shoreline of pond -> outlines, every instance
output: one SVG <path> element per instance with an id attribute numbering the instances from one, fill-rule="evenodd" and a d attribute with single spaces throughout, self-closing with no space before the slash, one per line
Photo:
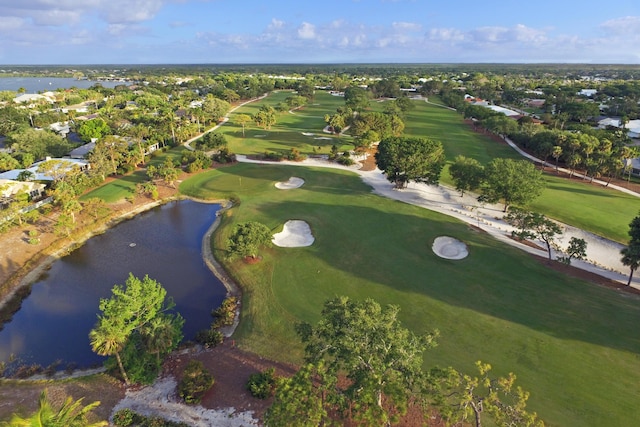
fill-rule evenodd
<path id="1" fill-rule="evenodd" d="M 94 227 L 88 227 L 80 232 L 79 236 L 71 239 L 67 238 L 58 240 L 60 247 L 49 253 L 46 247 L 28 260 L 22 268 L 17 271 L 5 282 L 10 289 L 7 293 L 0 298 L 0 319 L 6 314 L 6 310 L 11 310 L 10 303 L 14 300 L 19 298 L 20 302 L 30 294 L 24 291 L 34 283 L 57 261 L 81 246 L 93 237 L 101 234 L 122 222 L 133 218 L 138 215 L 154 208 L 174 201 L 185 200 L 191 200 L 198 203 L 220 204 L 221 208 L 216 214 L 216 218 L 205 233 L 202 240 L 201 248 L 201 255 L 204 262 L 212 273 L 220 280 L 227 292 L 227 296 L 240 296 L 241 292 L 239 287 L 229 276 L 220 264 L 215 259 L 211 250 L 210 240 L 213 233 L 220 224 L 220 213 L 225 211 L 232 207 L 231 203 L 225 200 L 204 200 L 181 196 L 171 196 L 162 199 L 143 204 L 98 224 Z M 225 336 L 230 336 L 237 326 L 239 315 L 238 311 L 233 325 L 225 331 Z M 4 323 L 0 323 L 1 330 Z"/>

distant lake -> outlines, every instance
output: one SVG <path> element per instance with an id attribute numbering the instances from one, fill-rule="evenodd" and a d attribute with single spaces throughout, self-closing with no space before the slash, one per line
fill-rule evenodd
<path id="1" fill-rule="evenodd" d="M 73 87 L 85 89 L 89 88 L 98 83 L 105 87 L 112 88 L 118 85 L 129 84 L 131 82 L 100 81 L 92 80 L 77 80 L 73 78 L 43 77 L 0 77 L 0 91 L 17 91 L 21 88 L 26 89 L 26 93 L 36 93 L 50 91 L 54 91 L 57 89 L 65 89 Z"/>
<path id="2" fill-rule="evenodd" d="M 106 359 L 92 352 L 88 335 L 96 323 L 100 298 L 111 298 L 111 289 L 116 284 L 124 285 L 130 272 L 141 279 L 146 274 L 163 285 L 176 304 L 175 310 L 185 318 L 184 338 L 192 341 L 197 331 L 208 328 L 212 320 L 211 310 L 218 307 L 226 295 L 226 289 L 204 263 L 201 250 L 203 236 L 214 221 L 219 205 L 183 200 L 164 205 L 138 215 L 89 240 L 81 247 L 59 260 L 33 285 L 31 294 L 23 300 L 21 308 L 0 332 L 0 361 L 8 361 L 11 355 L 17 357 L 19 363 L 36 363 L 45 367 L 58 360 L 62 361 L 59 370 L 73 362 L 83 369 L 102 362 Z"/>

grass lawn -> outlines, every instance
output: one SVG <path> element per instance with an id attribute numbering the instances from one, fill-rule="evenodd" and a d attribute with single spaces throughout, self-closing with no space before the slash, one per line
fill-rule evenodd
<path id="1" fill-rule="evenodd" d="M 545 174 L 546 188 L 540 197 L 531 203 L 530 208 L 560 221 L 625 244 L 629 241 L 628 231 L 630 222 L 640 212 L 640 198 L 618 191 L 577 181 L 572 181 L 552 175 Z"/>
<path id="2" fill-rule="evenodd" d="M 120 177 L 85 194 L 80 199 L 82 202 L 92 198 L 98 198 L 103 200 L 107 203 L 113 203 L 126 198 L 126 197 L 135 195 L 136 191 L 136 185 L 148 180 L 146 170 L 137 170 L 130 174 Z M 184 147 L 177 147 L 163 152 L 155 152 L 147 164 L 159 165 L 163 163 L 166 159 L 170 157 L 174 159 L 174 165 L 180 158 Z"/>
<path id="3" fill-rule="evenodd" d="M 229 115 L 230 121 L 217 131 L 227 136 L 230 150 L 234 153 L 252 155 L 268 152 L 288 153 L 293 148 L 298 149 L 301 153 L 309 155 L 316 154 L 329 154 L 331 147 L 335 144 L 342 150 L 354 148 L 350 143 L 351 138 L 347 136 L 338 137 L 333 135 L 323 133 L 322 129 L 326 126 L 324 119 L 324 114 L 333 114 L 339 106 L 344 105 L 344 98 L 333 96 L 325 92 L 318 91 L 314 100 L 302 108 L 291 112 L 277 113 L 277 123 L 269 130 L 258 128 L 252 123 L 245 125 L 245 137 L 242 136 L 242 127 L 233 123 L 234 116 L 238 114 L 254 115 L 263 104 L 274 106 L 288 97 L 292 96 L 292 92 L 283 91 L 276 92 L 261 100 L 241 107 Z M 303 133 L 313 133 L 313 135 L 303 135 Z"/>
<path id="4" fill-rule="evenodd" d="M 356 175 L 343 171 L 294 167 L 241 164 L 199 174 L 182 183 L 180 191 L 194 197 L 215 199 L 237 197 L 241 203 L 225 215 L 213 246 L 217 257 L 224 258 L 225 239 L 234 223 L 249 220 L 258 220 L 277 232 L 288 219 L 307 220 L 317 241 L 309 248 L 274 248 L 263 251 L 263 262 L 250 266 L 240 261 L 224 263 L 231 274 L 244 286 L 242 319 L 236 339 L 241 345 L 268 357 L 299 363 L 302 349 L 292 329 L 298 320 L 317 322 L 323 302 L 339 294 L 359 299 L 371 297 L 383 304 L 399 304 L 403 323 L 417 333 L 440 329 L 439 347 L 426 353 L 425 366 L 449 365 L 472 373 L 475 360 L 491 363 L 496 374 L 517 373 L 519 385 L 533 393 L 529 405 L 551 425 L 564 426 L 638 425 L 640 418 L 637 402 L 640 397 L 640 340 L 636 329 L 640 318 L 639 298 L 620 295 L 613 291 L 568 278 L 542 266 L 531 257 L 472 229 L 452 218 L 371 194 L 369 189 Z M 440 259 L 431 252 L 431 242 L 439 235 L 451 235 L 468 243 L 469 258 L 458 261 Z M 288 191 L 276 190 L 273 182 L 286 180 L 293 175 L 305 179 L 304 187 Z"/>

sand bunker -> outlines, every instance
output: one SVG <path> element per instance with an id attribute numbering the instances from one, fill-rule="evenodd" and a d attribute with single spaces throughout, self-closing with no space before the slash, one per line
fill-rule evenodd
<path id="1" fill-rule="evenodd" d="M 315 239 L 308 224 L 304 221 L 300 220 L 289 220 L 284 225 L 282 232 L 274 234 L 272 241 L 274 245 L 281 247 L 304 247 L 312 245 Z"/>
<path id="2" fill-rule="evenodd" d="M 283 190 L 293 189 L 301 187 L 304 183 L 304 180 L 300 178 L 296 177 L 291 177 L 288 181 L 284 182 L 277 182 L 275 185 L 276 188 Z"/>
<path id="3" fill-rule="evenodd" d="M 314 136 L 314 133 L 306 132 L 302 132 L 302 135 L 307 136 Z"/>
<path id="4" fill-rule="evenodd" d="M 456 260 L 462 259 L 468 256 L 467 246 L 462 242 L 454 238 L 446 236 L 440 236 L 435 239 L 433 243 L 432 249 L 435 254 L 442 258 Z"/>

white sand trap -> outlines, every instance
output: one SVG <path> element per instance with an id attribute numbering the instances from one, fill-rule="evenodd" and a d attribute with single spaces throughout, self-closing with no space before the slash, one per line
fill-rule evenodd
<path id="1" fill-rule="evenodd" d="M 328 137 L 316 137 L 313 139 L 320 140 L 331 140 L 334 138 Z"/>
<path id="2" fill-rule="evenodd" d="M 302 135 L 307 136 L 313 136 L 314 134 L 315 133 L 306 132 L 302 132 Z"/>
<path id="3" fill-rule="evenodd" d="M 293 189 L 301 187 L 304 183 L 304 180 L 300 178 L 296 177 L 291 177 L 288 181 L 284 182 L 276 182 L 275 187 L 282 190 L 286 190 Z"/>
<path id="4" fill-rule="evenodd" d="M 272 241 L 274 245 L 281 247 L 302 247 L 311 246 L 315 239 L 308 224 L 304 221 L 300 220 L 289 220 L 284 224 L 282 232 L 274 234 Z"/>
<path id="5" fill-rule="evenodd" d="M 457 260 L 462 259 L 468 256 L 468 252 L 466 244 L 454 238 L 446 236 L 440 236 L 435 239 L 433 243 L 432 249 L 435 254 L 441 258 Z"/>

